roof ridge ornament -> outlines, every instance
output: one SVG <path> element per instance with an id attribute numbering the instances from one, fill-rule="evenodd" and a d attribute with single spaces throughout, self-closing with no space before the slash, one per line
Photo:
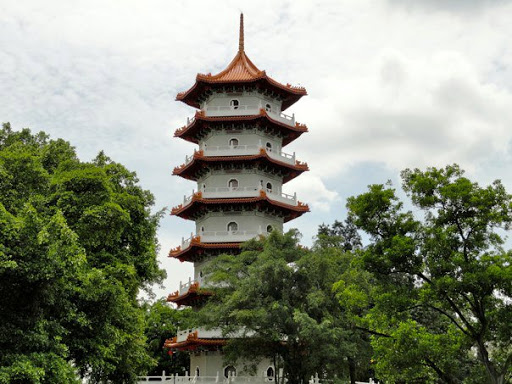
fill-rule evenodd
<path id="1" fill-rule="evenodd" d="M 243 52 L 244 50 L 244 28 L 243 13 L 241 13 L 240 16 L 240 21 L 239 40 L 239 52 Z"/>

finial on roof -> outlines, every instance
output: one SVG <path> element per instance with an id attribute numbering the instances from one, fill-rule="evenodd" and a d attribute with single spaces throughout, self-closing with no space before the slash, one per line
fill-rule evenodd
<path id="1" fill-rule="evenodd" d="M 244 26 L 243 17 L 243 13 L 241 13 L 240 16 L 240 23 L 239 42 L 239 51 L 242 52 L 244 51 Z"/>

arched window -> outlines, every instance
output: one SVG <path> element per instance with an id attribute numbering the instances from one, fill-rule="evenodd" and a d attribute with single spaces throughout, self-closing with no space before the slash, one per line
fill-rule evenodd
<path id="1" fill-rule="evenodd" d="M 267 142 L 266 145 L 266 150 L 270 152 L 271 150 L 272 152 L 272 144 L 269 142 Z"/>
<path id="2" fill-rule="evenodd" d="M 236 368 L 234 366 L 230 365 L 224 368 L 224 376 L 225 378 L 229 378 L 231 376 L 236 376 Z"/>
<path id="3" fill-rule="evenodd" d="M 270 104 L 267 103 L 265 106 L 265 109 L 267 112 L 271 112 L 272 109 Z"/>
<path id="4" fill-rule="evenodd" d="M 275 376 L 274 369 L 273 367 L 269 367 L 266 372 L 267 380 L 269 381 L 273 381 L 274 379 L 274 374 Z"/>
<path id="5" fill-rule="evenodd" d="M 233 189 L 237 189 L 239 185 L 239 184 L 237 179 L 230 179 L 228 183 L 228 187 Z"/>
<path id="6" fill-rule="evenodd" d="M 235 222 L 229 222 L 227 226 L 228 233 L 229 232 L 234 232 L 238 231 L 238 224 Z"/>
<path id="7" fill-rule="evenodd" d="M 232 109 L 236 109 L 235 110 L 239 108 L 239 101 L 237 99 L 233 99 L 230 101 L 230 105 Z"/>
<path id="8" fill-rule="evenodd" d="M 267 181 L 266 188 L 268 192 L 272 192 L 272 185 L 269 181 L 268 183 Z"/>
<path id="9" fill-rule="evenodd" d="M 267 225 L 266 229 L 267 233 L 269 233 L 273 231 L 273 229 L 272 225 Z"/>
<path id="10" fill-rule="evenodd" d="M 199 377 L 199 375 L 200 371 L 198 365 L 195 370 L 195 376 L 198 377 Z"/>
<path id="11" fill-rule="evenodd" d="M 201 232 L 202 234 L 205 230 L 205 227 L 203 226 L 201 226 Z"/>
<path id="12" fill-rule="evenodd" d="M 229 145 L 233 147 L 235 147 L 239 145 L 239 143 L 238 139 L 234 138 L 233 138 L 229 140 Z"/>

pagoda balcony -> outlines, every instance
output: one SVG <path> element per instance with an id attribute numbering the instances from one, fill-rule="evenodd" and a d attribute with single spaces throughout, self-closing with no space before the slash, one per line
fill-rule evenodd
<path id="1" fill-rule="evenodd" d="M 290 115 L 285 114 L 281 112 L 275 112 L 270 110 L 266 110 L 262 104 L 257 105 L 249 105 L 227 106 L 208 106 L 204 111 L 207 117 L 224 117 L 239 116 L 256 115 L 260 114 L 260 111 L 263 110 L 268 114 L 270 118 L 291 126 L 295 126 L 296 123 L 294 114 Z"/>
<path id="2" fill-rule="evenodd" d="M 204 288 L 203 287 L 204 283 L 204 279 L 202 277 L 198 277 L 200 278 L 194 280 L 191 278 L 186 282 L 184 283 L 183 284 L 181 280 L 179 284 L 179 289 L 172 295 L 176 295 L 181 296 L 189 292 L 190 289 L 197 289 L 200 287 Z"/>
<path id="3" fill-rule="evenodd" d="M 186 239 L 182 238 L 180 249 L 185 249 L 191 246 L 192 243 L 239 243 L 247 241 L 261 235 L 266 234 L 261 227 L 257 230 L 249 231 L 245 230 L 227 231 L 202 231 L 195 234 L 191 233 L 190 237 Z M 180 293 L 181 291 L 181 281 L 180 283 Z M 187 283 L 183 286 L 185 287 Z"/>
<path id="4" fill-rule="evenodd" d="M 296 194 L 291 195 L 284 193 L 275 192 L 274 190 L 267 189 L 260 186 L 249 186 L 245 187 L 208 187 L 204 188 L 199 192 L 202 198 L 209 199 L 221 199 L 246 198 L 257 197 L 265 195 L 271 200 L 283 203 L 288 205 L 295 206 L 299 205 Z M 191 196 L 184 196 L 182 206 L 184 207 L 192 202 L 197 193 L 193 190 Z"/>
<path id="5" fill-rule="evenodd" d="M 291 165 L 297 165 L 295 151 L 291 154 L 281 151 L 273 151 L 260 144 L 258 145 L 244 145 L 210 146 L 205 146 L 199 151 L 202 151 L 202 155 L 208 157 L 253 156 L 261 153 L 266 154 L 273 159 Z M 184 167 L 193 161 L 195 155 L 185 156 L 185 162 L 182 166 Z"/>
<path id="6" fill-rule="evenodd" d="M 220 328 L 207 329 L 203 328 L 195 328 L 193 329 L 188 329 L 177 332 L 176 338 L 176 342 L 183 342 L 187 340 L 191 334 L 195 334 L 197 338 L 208 339 L 220 339 L 224 338 L 222 332 Z"/>

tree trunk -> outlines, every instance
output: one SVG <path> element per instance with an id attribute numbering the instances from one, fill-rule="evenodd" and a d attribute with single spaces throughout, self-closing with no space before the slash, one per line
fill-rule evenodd
<path id="1" fill-rule="evenodd" d="M 355 378 L 356 372 L 356 368 L 354 359 L 350 357 L 347 357 L 348 361 L 349 372 L 350 384 L 355 384 L 356 382 L 356 376 Z"/>

